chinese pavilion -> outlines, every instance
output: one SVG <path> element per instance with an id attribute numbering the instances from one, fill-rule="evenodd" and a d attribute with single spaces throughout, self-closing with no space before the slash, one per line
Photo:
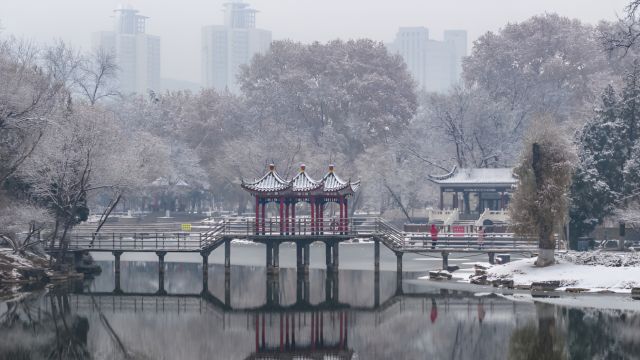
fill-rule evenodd
<path id="1" fill-rule="evenodd" d="M 279 216 L 276 220 L 277 231 L 281 235 L 320 235 L 329 230 L 337 234 L 347 234 L 349 230 L 348 202 L 360 186 L 360 181 L 343 180 L 335 172 L 334 165 L 330 165 L 328 171 L 321 180 L 314 180 L 307 174 L 304 163 L 300 167 L 299 173 L 289 181 L 285 179 L 277 173 L 275 165 L 270 164 L 268 171 L 264 176 L 253 181 L 242 180 L 242 187 L 255 197 L 255 235 L 265 235 L 273 231 L 272 227 L 267 228 L 266 219 L 266 208 L 268 203 L 274 203 L 278 205 Z M 310 218 L 296 220 L 296 203 L 309 203 Z M 332 202 L 337 203 L 339 207 L 339 217 L 335 219 L 325 219 L 325 205 Z"/>
<path id="2" fill-rule="evenodd" d="M 450 173 L 440 176 L 428 176 L 429 180 L 438 185 L 440 189 L 440 210 L 446 208 L 445 203 L 448 201 L 452 209 L 460 209 L 461 214 L 477 214 L 481 212 L 485 209 L 498 210 L 502 210 L 506 209 L 510 200 L 514 187 L 518 183 L 511 168 L 460 168 L 454 167 Z"/>

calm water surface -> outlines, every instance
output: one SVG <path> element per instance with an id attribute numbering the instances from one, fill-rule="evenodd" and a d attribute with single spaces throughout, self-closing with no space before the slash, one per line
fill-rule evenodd
<path id="1" fill-rule="evenodd" d="M 514 302 L 495 296 L 476 296 L 470 293 L 442 290 L 408 280 L 425 274 L 426 270 L 439 266 L 438 260 L 418 255 L 405 257 L 403 281 L 398 282 L 393 254 L 383 254 L 380 274 L 374 275 L 372 249 L 367 245 L 346 245 L 341 247 L 340 273 L 331 277 L 322 269 L 324 249 L 312 249 L 311 269 L 307 277 L 296 275 L 293 247 L 282 246 L 280 275 L 276 278 L 265 276 L 264 247 L 239 245 L 232 248 L 232 273 L 225 275 L 221 257 L 214 252 L 210 260 L 208 283 L 203 284 L 200 258 L 196 255 L 168 255 L 163 292 L 159 293 L 158 265 L 153 256 L 129 254 L 122 256 L 121 292 L 114 292 L 114 268 L 109 256 L 97 256 L 104 272 L 94 280 L 63 288 L 31 293 L 18 300 L 0 302 L 0 359 L 368 359 L 640 359 L 640 312 L 569 308 L 539 303 Z M 481 260 L 457 256 L 459 264 Z"/>

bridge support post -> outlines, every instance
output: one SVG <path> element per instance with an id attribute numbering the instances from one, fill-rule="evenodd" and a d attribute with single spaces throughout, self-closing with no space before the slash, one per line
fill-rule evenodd
<path id="1" fill-rule="evenodd" d="M 203 287 L 202 292 L 205 293 L 208 291 L 208 258 L 211 252 L 205 251 L 200 252 L 200 253 L 202 257 L 202 275 Z"/>
<path id="2" fill-rule="evenodd" d="M 266 261 L 267 273 L 268 275 L 272 273 L 273 273 L 273 245 L 270 241 L 266 242 Z"/>
<path id="3" fill-rule="evenodd" d="M 488 255 L 489 259 L 489 263 L 493 265 L 494 263 L 495 265 L 495 253 L 491 252 L 489 252 Z"/>
<path id="4" fill-rule="evenodd" d="M 379 272 L 380 266 L 380 241 L 378 240 L 374 240 L 374 270 L 376 273 Z"/>
<path id="5" fill-rule="evenodd" d="M 276 276 L 267 276 L 267 305 L 271 306 L 274 305 L 279 305 L 279 278 Z"/>
<path id="6" fill-rule="evenodd" d="M 402 281 L 403 277 L 403 254 L 405 253 L 400 252 L 396 252 L 397 267 L 396 280 L 396 295 L 399 295 L 403 293 L 403 285 Z"/>
<path id="7" fill-rule="evenodd" d="M 308 274 L 309 272 L 310 260 L 310 244 L 308 243 L 306 243 L 303 248 L 304 253 L 303 255 L 304 261 L 303 266 L 305 274 Z"/>
<path id="8" fill-rule="evenodd" d="M 159 285 L 158 294 L 166 294 L 166 292 L 164 286 L 165 265 L 164 258 L 167 252 L 165 251 L 157 251 L 156 253 L 158 257 L 158 265 Z"/>
<path id="9" fill-rule="evenodd" d="M 443 268 L 443 270 L 446 270 L 448 267 L 448 259 L 449 253 L 445 251 L 444 251 L 440 254 L 442 254 Z"/>
<path id="10" fill-rule="evenodd" d="M 279 248 L 280 244 L 278 242 L 274 242 L 273 247 L 273 270 L 274 274 L 278 274 L 279 272 Z"/>
<path id="11" fill-rule="evenodd" d="M 300 242 L 296 242 L 296 267 L 297 273 L 303 272 L 303 248 Z"/>
<path id="12" fill-rule="evenodd" d="M 230 306 L 230 272 L 225 272 L 225 305 Z"/>
<path id="13" fill-rule="evenodd" d="M 339 244 L 341 244 L 337 241 L 333 244 L 332 249 L 332 255 L 333 265 L 333 269 L 336 273 L 339 269 Z"/>
<path id="14" fill-rule="evenodd" d="M 121 251 L 113 251 L 112 253 L 114 256 L 114 271 L 115 281 L 114 292 L 118 293 L 122 292 L 121 287 L 121 278 L 120 276 L 121 272 L 120 267 L 121 261 L 120 263 L 120 258 L 123 252 Z"/>
<path id="15" fill-rule="evenodd" d="M 374 307 L 378 307 L 380 303 L 380 274 L 379 269 L 374 271 Z"/>
<path id="16" fill-rule="evenodd" d="M 325 252 L 326 268 L 327 272 L 328 272 L 332 271 L 331 267 L 332 263 L 332 246 L 330 243 L 326 242 L 325 243 Z"/>
<path id="17" fill-rule="evenodd" d="M 339 299 L 339 291 L 338 293 L 339 285 L 339 281 L 337 272 L 327 273 L 325 284 L 325 301 L 329 303 L 332 302 L 337 302 Z"/>
<path id="18" fill-rule="evenodd" d="M 230 261 L 231 243 L 231 239 L 225 239 L 225 273 L 229 273 L 230 271 Z"/>

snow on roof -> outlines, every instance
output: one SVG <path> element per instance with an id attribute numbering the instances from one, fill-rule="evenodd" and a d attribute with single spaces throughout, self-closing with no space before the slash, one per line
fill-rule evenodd
<path id="1" fill-rule="evenodd" d="M 241 186 L 247 189 L 260 192 L 264 192 L 281 191 L 286 189 L 291 186 L 290 182 L 285 180 L 277 173 L 275 169 L 275 165 L 271 164 L 269 166 L 269 171 L 262 177 L 251 182 L 245 182 L 243 179 Z"/>
<path id="2" fill-rule="evenodd" d="M 498 184 L 511 185 L 516 184 L 517 180 L 513 174 L 513 168 L 463 168 L 457 169 L 456 167 L 448 174 L 441 176 L 431 176 L 430 174 L 428 179 L 438 184 L 448 185 L 455 184 L 489 184 L 494 185 Z"/>
<path id="3" fill-rule="evenodd" d="M 323 182 L 324 186 L 323 190 L 326 192 L 333 192 L 341 190 L 345 188 L 349 185 L 349 182 L 343 180 L 336 175 L 334 171 L 334 165 L 329 165 L 329 171 L 323 178 Z"/>
<path id="4" fill-rule="evenodd" d="M 325 193 L 339 193 L 343 195 L 357 191 L 360 185 L 360 181 L 355 182 L 345 181 L 335 174 L 333 165 L 329 165 L 329 172 L 319 181 L 313 179 L 306 173 L 304 164 L 301 165 L 300 172 L 292 179 L 288 181 L 279 176 L 275 170 L 275 166 L 272 164 L 268 173 L 261 178 L 250 182 L 243 180 L 241 186 L 247 190 L 254 192 L 279 192 L 289 190 L 296 192 L 307 192 L 319 190 Z"/>
<path id="5" fill-rule="evenodd" d="M 291 181 L 292 187 L 292 191 L 297 192 L 305 192 L 315 190 L 323 186 L 321 181 L 317 181 L 313 179 L 306 173 L 304 163 L 300 167 L 300 171 Z"/>

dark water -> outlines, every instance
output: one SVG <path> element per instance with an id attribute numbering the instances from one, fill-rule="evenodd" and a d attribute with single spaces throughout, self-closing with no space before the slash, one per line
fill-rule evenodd
<path id="1" fill-rule="evenodd" d="M 166 264 L 163 293 L 158 293 L 158 263 L 153 261 L 122 261 L 121 293 L 114 293 L 114 270 L 112 261 L 100 261 L 104 272 L 93 281 L 29 294 L 18 300 L 0 302 L 0 359 L 407 359 L 640 359 L 640 312 L 569 308 L 539 303 L 513 302 L 497 296 L 478 296 L 468 293 L 438 289 L 406 280 L 424 275 L 424 271 L 406 271 L 399 283 L 395 271 L 382 270 L 377 276 L 369 269 L 343 269 L 335 276 L 330 276 L 319 266 L 312 266 L 308 276 L 297 275 L 294 268 L 283 268 L 277 278 L 267 277 L 255 249 L 235 248 L 232 254 L 246 263 L 232 266 L 230 274 L 225 274 L 223 265 L 210 264 L 208 282 L 203 286 L 201 265 L 194 262 L 170 262 Z M 341 248 L 341 266 L 362 250 L 349 254 Z M 383 269 L 395 266 L 395 259 L 384 257 Z"/>

